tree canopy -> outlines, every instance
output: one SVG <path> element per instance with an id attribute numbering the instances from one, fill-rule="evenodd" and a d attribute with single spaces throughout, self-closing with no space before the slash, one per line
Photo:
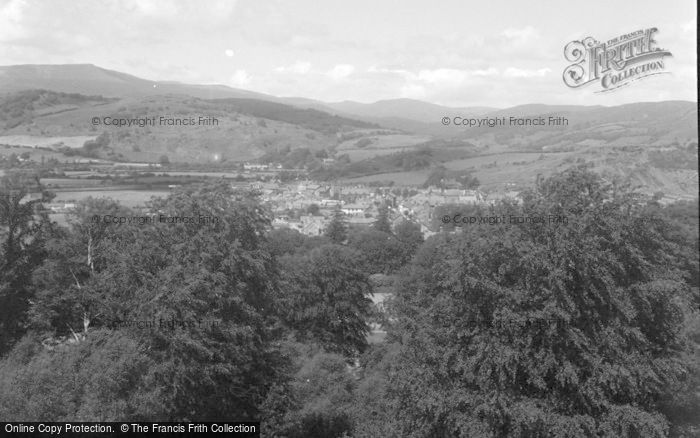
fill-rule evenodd
<path id="1" fill-rule="evenodd" d="M 419 225 L 406 219 L 387 229 L 349 229 L 339 208 L 324 236 L 309 237 L 290 229 L 272 230 L 270 212 L 256 192 L 233 189 L 229 184 L 191 185 L 149 202 L 145 210 L 127 208 L 108 198 L 86 199 L 70 214 L 67 227 L 50 222 L 41 204 L 52 197 L 26 175 L 10 174 L 0 184 L 0 416 L 11 421 L 184 421 L 261 420 L 265 436 L 296 437 L 667 437 L 696 436 L 700 426 L 700 312 L 697 202 L 666 205 L 579 166 L 543 179 L 521 194 L 521 202 L 505 201 L 486 207 L 447 205 L 437 208 L 432 215 L 491 215 L 507 218 L 496 224 L 447 225 L 425 241 Z"/>
<path id="2" fill-rule="evenodd" d="M 550 178 L 524 195 L 523 206 L 503 205 L 499 213 L 526 216 L 568 216 L 568 226 L 558 222 L 502 226 L 497 233 L 485 233 L 474 226 L 426 251 L 417 262 L 420 267 L 407 274 L 397 289 L 397 332 L 403 346 L 392 377 L 391 394 L 398 401 L 402 436 L 622 436 L 667 436 L 668 422 L 660 412 L 659 401 L 668 387 L 675 386 L 686 370 L 679 355 L 684 347 L 680 329 L 691 294 L 681 275 L 673 243 L 662 238 L 663 221 L 646 221 L 638 215 L 642 207 L 632 195 L 621 192 L 581 166 Z"/>

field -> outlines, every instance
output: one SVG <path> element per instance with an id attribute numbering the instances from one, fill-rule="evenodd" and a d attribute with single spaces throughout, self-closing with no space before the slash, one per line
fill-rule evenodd
<path id="1" fill-rule="evenodd" d="M 56 197 L 52 202 L 76 202 L 91 197 L 96 198 L 105 197 L 113 199 L 125 206 L 131 208 L 141 207 L 153 197 L 164 197 L 169 195 L 170 191 L 146 190 L 91 190 L 86 191 L 70 191 L 56 192 Z"/>
<path id="2" fill-rule="evenodd" d="M 47 137 L 27 135 L 7 135 L 5 136 L 0 136 L 0 144 L 34 147 L 51 147 L 60 145 L 72 148 L 81 148 L 86 141 L 95 139 L 97 135 L 83 136 L 55 136 Z"/>
<path id="3" fill-rule="evenodd" d="M 0 140 L 0 157 L 9 157 L 12 153 L 18 156 L 28 151 L 31 160 L 32 160 L 40 163 L 43 156 L 46 161 L 52 158 L 59 160 L 60 162 L 73 161 L 73 157 L 69 158 L 61 153 L 47 150 L 45 149 L 38 149 L 28 146 L 15 146 L 4 144 Z"/>
<path id="4" fill-rule="evenodd" d="M 87 189 L 103 187 L 107 184 L 107 180 L 91 179 L 83 179 L 61 178 L 42 178 L 40 182 L 50 189 L 64 188 L 71 189 Z"/>
<path id="5" fill-rule="evenodd" d="M 393 181 L 397 185 L 404 185 L 408 186 L 413 185 L 422 185 L 428 177 L 430 170 L 417 170 L 419 171 L 399 172 L 385 173 L 373 175 L 354 178 L 349 178 L 342 181 L 342 183 L 353 184 L 359 184 L 380 181 Z"/>

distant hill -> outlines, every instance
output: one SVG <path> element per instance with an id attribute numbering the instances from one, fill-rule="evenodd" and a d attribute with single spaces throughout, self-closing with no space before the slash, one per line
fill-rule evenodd
<path id="1" fill-rule="evenodd" d="M 307 99 L 291 98 L 290 102 L 299 105 L 317 106 L 345 114 L 373 120 L 392 119 L 402 119 L 424 123 L 439 122 L 443 116 L 460 115 L 473 116 L 488 113 L 496 109 L 488 107 L 471 107 L 463 108 L 442 106 L 417 100 L 404 98 L 400 99 L 382 100 L 372 103 L 362 103 L 351 101 L 334 102 L 321 104 Z"/>
<path id="2" fill-rule="evenodd" d="M 0 93 L 8 93 L 31 89 L 43 89 L 60 92 L 88 95 L 100 95 L 106 97 L 127 97 L 170 94 L 180 94 L 203 98 L 225 98 L 229 97 L 267 99 L 278 99 L 259 93 L 237 89 L 221 85 L 191 85 L 174 82 L 158 81 L 152 81 L 115 71 L 101 68 L 91 64 L 68 64 L 66 65 L 28 65 L 0 66 Z"/>
<path id="3" fill-rule="evenodd" d="M 224 105 L 232 110 L 242 112 L 256 116 L 298 125 L 310 129 L 329 134 L 334 134 L 341 131 L 340 127 L 369 128 L 380 128 L 377 124 L 369 123 L 335 115 L 331 115 L 326 112 L 313 109 L 302 109 L 274 102 L 268 102 L 263 100 L 247 99 L 217 99 L 208 101 L 218 105 Z"/>
<path id="4" fill-rule="evenodd" d="M 377 129 L 376 125 L 356 120 L 335 116 L 315 110 L 297 108 L 292 106 L 252 99 L 201 99 L 179 95 L 127 97 L 122 99 L 38 90 L 28 90 L 0 96 L 0 144 L 46 147 L 48 137 L 56 149 L 72 153 L 83 153 L 75 150 L 75 139 L 100 138 L 100 142 L 88 152 L 94 157 L 117 160 L 157 162 L 162 155 L 167 155 L 170 161 L 189 162 L 245 161 L 257 158 L 272 150 L 306 148 L 316 152 L 336 146 L 343 135 L 359 131 Z M 155 117 L 156 121 L 129 126 L 113 126 L 108 120 L 142 120 Z M 166 119 L 191 119 L 194 125 L 170 124 Z M 217 119 L 218 124 L 199 123 L 199 117 Z"/>
<path id="5" fill-rule="evenodd" d="M 391 125 L 395 124 L 402 127 L 411 126 L 410 122 L 428 123 L 437 122 L 445 115 L 479 115 L 495 109 L 484 107 L 462 108 L 452 108 L 410 99 L 400 99 L 384 100 L 369 104 L 349 101 L 330 103 L 299 97 L 291 97 L 283 98 L 234 88 L 223 85 L 197 85 L 166 81 L 153 81 L 89 64 L 68 64 L 64 65 L 26 65 L 0 66 L 0 94 L 32 89 L 42 89 L 67 93 L 77 93 L 85 95 L 100 95 L 106 97 L 130 97 L 151 95 L 180 94 L 206 99 L 235 98 L 247 98 L 275 102 L 303 108 L 313 109 L 337 115 L 381 124 L 383 119 Z"/>
<path id="6" fill-rule="evenodd" d="M 91 154 L 105 159 L 157 162 L 164 154 L 171 161 L 201 163 L 274 158 L 297 167 L 313 167 L 315 171 L 326 171 L 328 177 L 347 176 L 421 184 L 432 167 L 444 166 L 451 171 L 469 171 L 475 175 L 487 190 L 509 189 L 533 182 L 535 178 L 586 160 L 609 177 L 621 177 L 651 192 L 661 191 L 672 197 L 696 196 L 698 188 L 697 155 L 698 135 L 697 103 L 683 101 L 645 102 L 610 107 L 592 106 L 531 104 L 502 109 L 478 107 L 452 108 L 409 99 L 395 99 L 371 103 L 343 102 L 327 103 L 305 98 L 283 98 L 217 85 L 195 85 L 152 81 L 90 65 L 25 65 L 0 67 L 0 144 L 61 149 L 56 155 L 74 152 L 87 142 Z M 444 117 L 565 117 L 569 124 L 560 126 L 474 127 L 443 125 L 440 120 Z M 119 127 L 92 124 L 91 119 L 160 117 L 217 117 L 219 125 Z M 416 156 L 423 167 L 414 166 Z M 428 150 L 429 160 L 420 154 Z M 323 164 L 323 157 L 335 158 Z"/>
<path id="7" fill-rule="evenodd" d="M 329 107 L 348 113 L 367 117 L 380 118 L 400 118 L 423 122 L 439 122 L 443 116 L 458 115 L 475 116 L 487 113 L 494 110 L 494 108 L 486 107 L 448 107 L 420 101 L 419 100 L 405 99 L 399 99 L 383 100 L 368 104 L 347 101 L 327 104 Z"/>
<path id="8" fill-rule="evenodd" d="M 589 132 L 594 138 L 599 136 L 600 132 L 616 131 L 621 136 L 633 137 L 646 136 L 656 139 L 697 138 L 697 103 L 685 101 L 665 101 L 661 102 L 641 102 L 609 107 L 601 106 L 583 106 L 530 104 L 489 112 L 483 117 L 497 117 L 534 118 L 541 116 L 548 120 L 549 116 L 566 118 L 569 124 L 561 127 L 553 126 L 534 126 L 526 128 L 503 126 L 475 128 L 449 127 L 455 133 L 462 131 L 457 136 L 472 137 L 487 134 L 520 135 L 524 133 L 528 135 L 536 131 L 550 132 L 554 131 L 563 135 L 574 136 Z"/>

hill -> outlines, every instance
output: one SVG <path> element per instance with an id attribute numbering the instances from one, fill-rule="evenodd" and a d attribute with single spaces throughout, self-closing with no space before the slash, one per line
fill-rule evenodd
<path id="1" fill-rule="evenodd" d="M 372 103 L 362 103 L 351 101 L 325 103 L 324 106 L 340 113 L 373 120 L 400 119 L 424 123 L 429 123 L 435 121 L 439 122 L 443 116 L 457 115 L 476 116 L 490 112 L 495 109 L 486 107 L 470 107 L 466 108 L 448 107 L 412 99 L 401 98 L 401 99 L 382 100 Z"/>
<path id="2" fill-rule="evenodd" d="M 373 103 L 341 102 L 327 103 L 305 98 L 281 98 L 219 85 L 196 85 L 151 81 L 90 65 L 25 65 L 0 68 L 0 144 L 77 149 L 101 136 L 97 143 L 91 143 L 90 154 L 103 158 L 157 162 L 164 154 L 172 161 L 202 163 L 276 158 L 293 166 L 315 165 L 314 170 L 328 178 L 334 177 L 388 179 L 419 185 L 424 182 L 425 173 L 438 166 L 473 172 L 489 191 L 529 184 L 539 175 L 547 175 L 582 161 L 591 162 L 599 171 L 628 180 L 650 192 L 661 191 L 672 196 L 695 196 L 697 191 L 697 103 L 684 101 L 644 102 L 610 107 L 532 104 L 503 109 L 481 108 L 451 108 L 409 99 L 386 100 Z M 103 124 L 104 118 L 192 118 L 215 117 L 219 125 L 119 127 Z M 565 124 L 469 127 L 441 124 L 444 116 L 468 118 L 565 119 Z M 432 150 L 420 169 L 412 166 L 415 151 Z M 334 158 L 336 162 L 319 171 L 318 165 L 323 157 Z M 95 116 L 101 122 L 95 125 L 90 122 Z"/>
<path id="3" fill-rule="evenodd" d="M 88 64 L 68 64 L 66 65 L 26 65 L 0 66 L 0 92 L 9 93 L 33 89 L 43 89 L 60 92 L 111 97 L 128 97 L 171 94 L 179 94 L 206 99 L 235 98 L 247 98 L 280 103 L 307 109 L 312 109 L 336 115 L 392 126 L 411 126 L 409 122 L 429 123 L 438 120 L 446 114 L 477 115 L 492 111 L 493 108 L 476 107 L 472 108 L 452 108 L 410 99 L 397 99 L 380 101 L 373 103 L 362 103 L 350 101 L 330 103 L 299 97 L 282 98 L 216 84 L 210 85 L 187 84 L 170 81 L 154 81 Z"/>
<path id="4" fill-rule="evenodd" d="M 140 78 L 128 74 L 106 69 L 90 64 L 69 64 L 65 65 L 26 65 L 0 66 L 0 92 L 9 93 L 33 89 L 43 89 L 60 92 L 121 98 L 139 96 L 173 94 L 181 94 L 205 99 L 233 97 L 277 100 L 276 98 L 259 93 L 237 89 L 221 85 L 192 85 L 166 81 L 153 81 Z"/>
<path id="5" fill-rule="evenodd" d="M 255 159 L 274 149 L 304 147 L 316 151 L 334 147 L 342 134 L 377 127 L 369 123 L 331 115 L 314 110 L 302 109 L 282 104 L 251 99 L 220 99 L 208 100 L 176 95 L 115 98 L 106 98 L 41 90 L 31 90 L 8 94 L 0 99 L 0 144 L 14 144 L 47 147 L 47 138 L 53 139 L 48 144 L 54 149 L 75 148 L 74 138 L 102 139 L 99 147 L 94 147 L 88 155 L 96 157 L 116 160 L 157 162 L 164 154 L 172 161 L 193 162 L 243 161 Z M 114 122 L 127 124 L 132 119 L 132 126 L 115 126 Z M 81 150 L 65 152 L 84 154 Z"/>

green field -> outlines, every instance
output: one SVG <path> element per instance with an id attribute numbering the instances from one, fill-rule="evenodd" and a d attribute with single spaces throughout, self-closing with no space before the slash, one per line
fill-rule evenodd
<path id="1" fill-rule="evenodd" d="M 52 202 L 77 202 L 85 199 L 89 197 L 97 198 L 104 197 L 112 198 L 127 207 L 132 208 L 141 207 L 153 197 L 164 197 L 169 195 L 170 191 L 146 190 L 94 190 L 92 191 L 65 191 L 56 193 L 56 197 Z"/>
<path id="2" fill-rule="evenodd" d="M 416 171 L 384 173 L 373 175 L 354 178 L 349 178 L 341 181 L 342 183 L 353 184 L 358 184 L 379 181 L 393 181 L 397 185 L 422 185 L 428 177 L 430 170 L 419 170 Z"/>

